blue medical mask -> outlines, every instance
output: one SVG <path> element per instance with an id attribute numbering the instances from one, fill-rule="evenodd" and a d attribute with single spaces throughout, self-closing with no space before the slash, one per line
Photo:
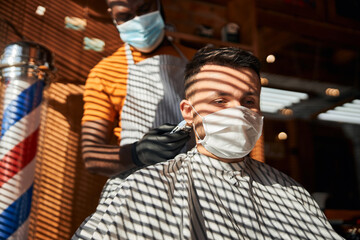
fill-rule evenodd
<path id="1" fill-rule="evenodd" d="M 116 26 L 119 32 L 120 32 L 120 36 L 123 42 L 127 43 L 135 48 L 141 52 L 148 53 L 152 51 L 159 46 L 163 39 L 165 31 L 164 30 L 165 25 L 163 20 L 159 11 L 155 11 L 144 15 L 138 16 L 120 25 Z"/>

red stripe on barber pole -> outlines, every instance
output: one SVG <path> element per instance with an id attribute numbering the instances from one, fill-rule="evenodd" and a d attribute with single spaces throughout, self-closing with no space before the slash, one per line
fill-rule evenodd
<path id="1" fill-rule="evenodd" d="M 36 129 L 34 133 L 33 133 L 17 145 L 6 154 L 0 161 L 0 168 L 2 172 L 0 176 L 0 187 L 11 178 L 25 167 L 26 167 L 29 162 L 33 160 L 36 154 L 37 144 L 39 129 Z M 13 161 L 16 159 L 18 161 Z"/>

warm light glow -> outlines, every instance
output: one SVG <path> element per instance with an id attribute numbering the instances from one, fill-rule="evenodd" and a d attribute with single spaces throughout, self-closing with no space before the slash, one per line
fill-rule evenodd
<path id="1" fill-rule="evenodd" d="M 268 85 L 269 82 L 267 78 L 261 78 L 261 85 L 265 86 Z"/>
<path id="2" fill-rule="evenodd" d="M 266 62 L 269 63 L 274 63 L 276 59 L 274 55 L 271 54 L 266 57 Z"/>
<path id="3" fill-rule="evenodd" d="M 325 90 L 325 94 L 329 96 L 337 97 L 341 94 L 340 93 L 339 89 L 332 88 L 328 88 Z"/>
<path id="4" fill-rule="evenodd" d="M 278 139 L 281 140 L 286 140 L 287 138 L 287 134 L 284 132 L 280 132 L 278 135 Z"/>
<path id="5" fill-rule="evenodd" d="M 293 111 L 294 110 L 290 109 L 284 108 L 286 109 L 282 109 L 281 112 L 282 114 L 286 116 L 290 116 L 293 115 Z"/>

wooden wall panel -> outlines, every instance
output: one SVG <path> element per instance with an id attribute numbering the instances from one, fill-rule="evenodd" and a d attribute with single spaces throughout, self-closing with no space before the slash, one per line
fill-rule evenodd
<path id="1" fill-rule="evenodd" d="M 221 39 L 221 29 L 227 22 L 227 5 L 210 4 L 198 1 L 186 0 L 163 0 L 167 23 L 175 25 L 177 31 L 185 33 L 195 34 L 196 28 L 200 25 L 204 25 L 211 26 L 214 30 L 214 38 Z"/>
<path id="2" fill-rule="evenodd" d="M 106 178 L 88 173 L 84 168 L 81 157 L 79 144 L 80 134 L 80 126 L 83 104 L 82 99 L 83 87 L 89 70 L 102 58 L 109 55 L 119 47 L 120 41 L 116 29 L 109 20 L 94 8 L 87 7 L 89 3 L 96 5 L 105 4 L 105 1 L 86 1 L 78 2 L 69 0 L 57 1 L 45 1 L 35 0 L 29 1 L 13 0 L 9 1 L 1 0 L 0 17 L 0 46 L 1 52 L 7 44 L 20 40 L 5 20 L 13 24 L 16 28 L 27 39 L 46 46 L 54 55 L 56 74 L 54 81 L 45 91 L 42 112 L 41 130 L 38 148 L 30 226 L 29 239 L 69 239 L 84 219 L 94 211 L 98 201 L 99 195 Z M 104 52 L 87 51 L 83 49 L 83 40 L 84 36 L 102 39 L 106 43 Z M 77 31 L 64 28 L 64 20 L 66 16 L 83 18 L 87 18 L 87 26 L 85 31 Z M 44 16 L 39 16 L 34 13 L 39 5 L 44 6 L 46 11 Z M 100 16 L 97 20 L 88 16 Z M 4 89 L 3 84 L 1 84 L 1 93 Z"/>
<path id="3" fill-rule="evenodd" d="M 43 103 L 42 125 L 37 158 L 36 173 L 30 230 L 30 239 L 68 239 L 85 218 L 93 212 L 98 202 L 99 195 L 106 178 L 93 175 L 89 173 L 84 169 L 79 147 L 81 111 L 76 110 L 82 108 L 82 98 L 83 86 L 71 83 L 53 83 L 49 89 L 45 91 L 45 99 Z"/>

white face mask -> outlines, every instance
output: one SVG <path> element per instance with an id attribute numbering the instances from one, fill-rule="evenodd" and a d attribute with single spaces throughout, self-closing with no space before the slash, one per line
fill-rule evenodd
<path id="1" fill-rule="evenodd" d="M 255 112 L 243 106 L 239 106 L 225 109 L 207 115 L 203 117 L 192 107 L 197 114 L 202 118 L 203 125 L 205 133 L 205 137 L 201 140 L 196 130 L 195 132 L 198 138 L 198 143 L 203 145 L 205 149 L 219 158 L 232 159 L 241 158 L 249 154 L 262 134 L 263 121 L 263 117 Z"/>

